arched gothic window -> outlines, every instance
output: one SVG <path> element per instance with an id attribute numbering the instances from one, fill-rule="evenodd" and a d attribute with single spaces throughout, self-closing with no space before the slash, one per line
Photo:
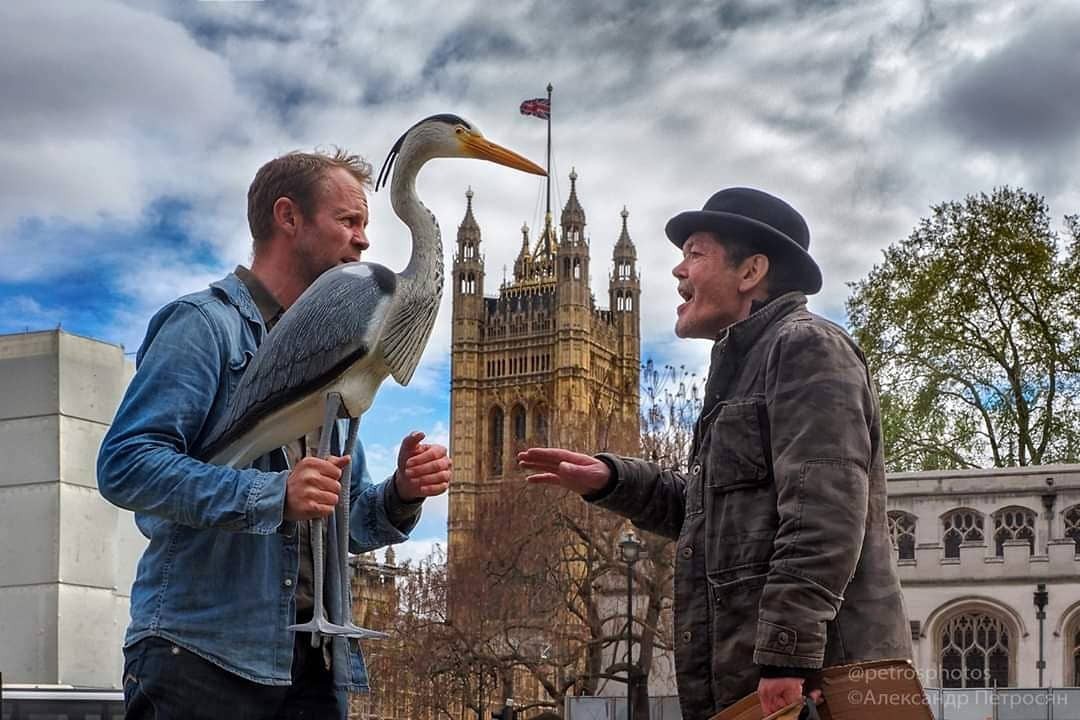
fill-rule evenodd
<path id="1" fill-rule="evenodd" d="M 1009 687 L 1011 639 L 1007 624 L 1001 619 L 991 614 L 980 612 L 967 612 L 953 617 L 943 624 L 939 632 L 940 644 L 939 664 L 940 668 L 941 688 Z"/>
<path id="2" fill-rule="evenodd" d="M 1074 630 L 1070 635 L 1072 641 L 1071 646 L 1071 654 L 1073 668 L 1072 679 L 1072 685 L 1075 687 L 1080 687 L 1080 622 L 1074 623 Z"/>
<path id="3" fill-rule="evenodd" d="M 915 535 L 917 522 L 915 516 L 901 511 L 889 511 L 887 515 L 888 528 L 893 549 L 898 552 L 898 560 L 915 560 Z"/>
<path id="4" fill-rule="evenodd" d="M 526 437 L 526 412 L 524 407 L 519 404 L 513 407 L 512 412 L 512 418 L 513 438 L 516 443 L 523 442 Z"/>
<path id="5" fill-rule="evenodd" d="M 943 517 L 943 538 L 946 558 L 959 558 L 959 550 L 961 543 L 970 542 L 980 542 L 984 540 L 984 523 L 982 514 L 968 509 L 956 509 Z"/>
<path id="6" fill-rule="evenodd" d="M 996 553 L 997 557 L 1003 557 L 1004 551 L 1004 542 L 1011 540 L 1026 540 L 1029 545 L 1029 553 L 1034 555 L 1036 513 L 1028 508 L 1018 507 L 1007 507 L 996 512 L 994 516 L 995 529 L 994 534 Z"/>
<path id="7" fill-rule="evenodd" d="M 496 406 L 491 412 L 490 427 L 490 438 L 491 466 L 493 475 L 501 475 L 503 470 L 503 436 L 504 414 L 501 408 Z"/>
<path id="8" fill-rule="evenodd" d="M 1080 556 L 1080 504 L 1064 510 L 1064 527 L 1065 525 L 1064 537 L 1073 539 L 1075 546 L 1075 554 Z"/>
<path id="9" fill-rule="evenodd" d="M 548 420 L 546 407 L 540 406 L 534 410 L 534 432 L 536 440 L 540 446 L 547 446 L 549 441 L 548 430 Z"/>

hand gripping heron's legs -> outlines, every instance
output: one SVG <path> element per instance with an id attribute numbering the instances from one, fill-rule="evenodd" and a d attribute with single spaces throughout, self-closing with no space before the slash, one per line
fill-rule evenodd
<path id="1" fill-rule="evenodd" d="M 337 517 L 336 527 L 338 536 L 339 562 L 339 572 L 338 576 L 341 580 L 342 626 L 351 632 L 349 636 L 364 639 L 384 639 L 389 636 L 385 633 L 366 629 L 355 625 L 352 619 L 352 608 L 350 598 L 350 576 L 348 562 L 348 548 L 351 489 L 351 465 L 349 471 L 343 474 L 341 482 L 341 494 L 338 505 L 335 510 Z M 351 457 L 356 443 L 359 425 L 359 418 L 350 418 L 347 437 L 343 452 Z"/>
<path id="2" fill-rule="evenodd" d="M 350 634 L 349 630 L 341 626 L 332 624 L 327 620 L 324 605 L 324 590 L 325 566 L 323 530 L 324 521 L 321 517 L 310 521 L 311 552 L 313 557 L 314 587 L 314 607 L 312 620 L 307 623 L 289 626 L 288 630 L 311 633 L 312 646 L 317 647 L 321 641 L 321 635 L 339 635 Z M 329 456 L 331 438 L 334 425 L 343 405 L 340 393 L 328 393 L 326 401 L 326 407 L 317 457 L 324 458 Z"/>

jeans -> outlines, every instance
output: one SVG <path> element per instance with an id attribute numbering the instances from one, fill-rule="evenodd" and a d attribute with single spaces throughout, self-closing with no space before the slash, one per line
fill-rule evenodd
<path id="1" fill-rule="evenodd" d="M 294 648 L 291 686 L 271 686 L 253 682 L 232 673 L 160 637 L 148 637 L 125 649 L 125 663 L 123 677 L 126 720 L 222 720 L 343 720 L 347 714 L 347 694 L 343 691 L 334 691 L 333 674 L 326 666 L 321 648 L 311 648 L 309 633 L 298 633 Z"/>

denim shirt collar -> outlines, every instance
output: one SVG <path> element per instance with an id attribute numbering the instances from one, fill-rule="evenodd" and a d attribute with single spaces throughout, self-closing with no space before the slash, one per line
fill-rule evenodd
<path id="1" fill-rule="evenodd" d="M 228 302 L 235 307 L 243 318 L 260 329 L 257 339 L 260 340 L 265 336 L 266 330 L 263 320 L 256 304 L 247 288 L 234 272 L 230 272 L 227 276 L 210 284 L 213 291 L 219 294 Z"/>

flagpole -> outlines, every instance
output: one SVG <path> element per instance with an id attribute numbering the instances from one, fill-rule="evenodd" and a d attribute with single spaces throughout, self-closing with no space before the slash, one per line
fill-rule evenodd
<path id="1" fill-rule="evenodd" d="M 548 101 L 547 136 L 547 192 L 546 215 L 546 220 L 550 225 L 551 213 L 551 113 L 551 102 L 553 87 L 550 82 L 547 86 Z"/>

